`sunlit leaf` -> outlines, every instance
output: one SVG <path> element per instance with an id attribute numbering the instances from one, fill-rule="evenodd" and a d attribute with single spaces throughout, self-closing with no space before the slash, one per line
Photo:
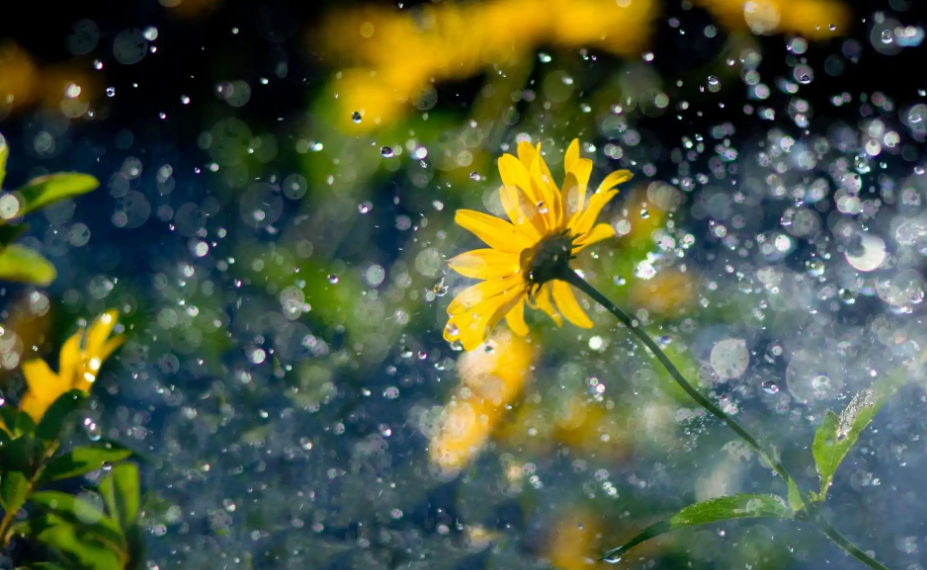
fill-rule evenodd
<path id="1" fill-rule="evenodd" d="M 59 516 L 52 514 L 47 514 L 14 526 L 14 532 L 30 536 L 52 548 L 58 550 L 71 566 L 86 570 L 120 570 L 117 555 L 103 544 L 91 539 L 85 534 L 81 534 L 79 528 Z"/>
<path id="2" fill-rule="evenodd" d="M 858 392 L 839 416 L 832 411 L 828 411 L 815 434 L 812 451 L 821 481 L 819 500 L 823 501 L 832 482 L 836 470 L 857 441 L 861 434 L 881 408 L 898 390 L 907 380 L 911 372 L 906 365 L 898 368 L 888 375 L 873 384 L 871 388 Z"/>
<path id="3" fill-rule="evenodd" d="M 57 438 L 65 421 L 82 405 L 86 398 L 86 394 L 80 390 L 72 390 L 58 397 L 45 412 L 35 430 L 35 434 L 40 438 L 47 441 L 52 440 Z"/>
<path id="4" fill-rule="evenodd" d="M 140 502 L 139 477 L 138 467 L 132 463 L 123 463 L 114 466 L 110 472 L 100 483 L 99 488 L 107 505 L 108 510 L 116 519 L 124 531 L 134 526 L 138 514 Z"/>
<path id="5" fill-rule="evenodd" d="M 25 474 L 19 471 L 8 471 L 3 473 L 2 480 L 0 480 L 0 503 L 6 511 L 18 511 L 24 503 L 28 490 L 28 480 Z"/>
<path id="6" fill-rule="evenodd" d="M 22 216 L 57 201 L 86 193 L 95 189 L 100 185 L 97 179 L 90 175 L 79 173 L 56 173 L 32 179 L 15 192 L 20 202 L 17 216 Z"/>
<path id="7" fill-rule="evenodd" d="M 121 551 L 125 549 L 125 540 L 121 531 L 115 520 L 103 513 L 101 509 L 89 502 L 78 498 L 66 493 L 54 491 L 33 492 L 29 498 L 29 503 L 37 506 L 60 517 L 83 532 L 88 532 Z"/>
<path id="8" fill-rule="evenodd" d="M 92 446 L 78 447 L 60 455 L 49 461 L 40 479 L 40 483 L 44 483 L 83 475 L 101 468 L 106 464 L 111 464 L 126 459 L 132 454 L 131 450 L 119 447 L 107 447 L 98 445 Z"/>
<path id="9" fill-rule="evenodd" d="M 624 553 L 634 546 L 655 537 L 678 529 L 727 520 L 750 518 L 771 518 L 792 519 L 793 511 L 782 498 L 774 495 L 752 494 L 740 494 L 705 501 L 687 506 L 671 517 L 658 522 L 648 527 L 623 545 L 607 552 L 603 558 L 609 561 L 618 561 Z"/>
<path id="10" fill-rule="evenodd" d="M 793 510 L 797 512 L 803 510 L 804 506 L 799 489 L 796 482 L 790 478 L 787 483 L 788 487 L 788 501 Z"/>
<path id="11" fill-rule="evenodd" d="M 46 286 L 53 282 L 56 276 L 56 270 L 53 264 L 35 250 L 16 244 L 12 244 L 0 251 L 0 281 L 10 281 L 27 283 Z"/>

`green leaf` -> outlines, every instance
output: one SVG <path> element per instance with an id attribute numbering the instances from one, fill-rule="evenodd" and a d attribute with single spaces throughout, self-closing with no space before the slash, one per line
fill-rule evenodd
<path id="1" fill-rule="evenodd" d="M 36 562 L 38 563 L 33 563 L 28 566 L 22 566 L 17 568 L 16 570 L 66 570 L 60 566 L 53 564 L 45 562 Z"/>
<path id="2" fill-rule="evenodd" d="M 54 491 L 33 492 L 29 498 L 29 502 L 60 517 L 80 530 L 94 535 L 120 552 L 125 550 L 125 539 L 118 525 L 114 519 L 104 514 L 101 509 L 89 502 L 66 493 Z"/>
<path id="3" fill-rule="evenodd" d="M 97 179 L 90 175 L 79 173 L 55 173 L 30 180 L 22 187 L 14 191 L 19 199 L 20 205 L 17 216 L 23 216 L 51 203 L 89 192 L 95 189 L 100 185 Z"/>
<path id="4" fill-rule="evenodd" d="M 0 280 L 28 283 L 43 286 L 49 285 L 56 278 L 56 270 L 53 264 L 36 251 L 17 244 L 12 244 L 0 251 Z"/>
<path id="5" fill-rule="evenodd" d="M 0 247 L 4 247 L 9 244 L 10 244 L 20 237 L 25 231 L 29 227 L 28 224 L 18 224 L 14 225 L 0 225 Z M 2 224 L 2 220 L 0 220 L 0 224 Z"/>
<path id="6" fill-rule="evenodd" d="M 788 502 L 792 509 L 796 512 L 802 511 L 805 506 L 802 500 L 800 492 L 796 482 L 790 477 L 787 483 L 788 489 Z"/>
<path id="7" fill-rule="evenodd" d="M 3 474 L 3 477 L 0 481 L 0 503 L 7 512 L 16 512 L 21 508 L 25 500 L 28 490 L 28 480 L 24 473 L 17 471 L 8 471 Z"/>
<path id="8" fill-rule="evenodd" d="M 39 480 L 39 484 L 83 475 L 101 468 L 107 463 L 111 464 L 126 459 L 131 455 L 133 451 L 120 447 L 109 447 L 98 445 L 92 446 L 78 447 L 51 459 L 47 464 Z"/>
<path id="9" fill-rule="evenodd" d="M 0 448 L 0 462 L 5 470 L 25 472 L 29 472 L 34 458 L 40 450 L 40 448 L 35 439 L 29 436 L 21 436 L 11 440 Z"/>
<path id="10" fill-rule="evenodd" d="M 832 482 L 836 470 L 857 441 L 863 431 L 882 407 L 906 382 L 912 370 L 906 365 L 898 368 L 888 375 L 873 384 L 872 387 L 856 394 L 844 410 L 839 416 L 832 411 L 828 411 L 815 434 L 812 451 L 821 481 L 821 488 L 818 500 L 823 501 Z M 914 364 L 919 366 L 923 361 L 923 356 Z"/>
<path id="11" fill-rule="evenodd" d="M 740 494 L 731 496 L 716 498 L 687 506 L 671 517 L 658 522 L 648 527 L 625 544 L 609 551 L 604 555 L 603 559 L 610 562 L 618 562 L 623 554 L 634 546 L 655 537 L 677 529 L 728 520 L 750 518 L 772 518 L 791 519 L 793 515 L 792 510 L 781 497 L 773 495 L 755 494 Z"/>
<path id="12" fill-rule="evenodd" d="M 49 441 L 57 438 L 65 421 L 82 405 L 86 398 L 86 394 L 80 390 L 72 390 L 63 394 L 56 399 L 45 412 L 35 430 L 35 434 L 40 438 L 44 440 Z"/>
<path id="13" fill-rule="evenodd" d="M 8 156 L 9 148 L 6 142 L 4 137 L 0 133 L 0 187 L 2 187 L 3 182 L 5 178 L 6 172 L 6 167 Z"/>
<path id="14" fill-rule="evenodd" d="M 50 547 L 59 551 L 72 566 L 85 570 L 120 570 L 117 555 L 103 544 L 94 540 L 79 528 L 60 517 L 53 514 L 48 514 L 14 526 L 14 532 L 31 536 Z"/>
<path id="15" fill-rule="evenodd" d="M 35 422 L 28 413 L 21 412 L 17 415 L 13 432 L 15 437 L 28 436 L 34 435 L 36 428 Z"/>
<path id="16" fill-rule="evenodd" d="M 99 488 L 103 496 L 109 511 L 117 520 L 124 532 L 133 527 L 137 519 L 140 502 L 139 479 L 138 467 L 133 463 L 122 463 L 113 467 L 109 474 L 100 483 Z"/>
<path id="17" fill-rule="evenodd" d="M 5 404 L 0 406 L 0 419 L 7 428 L 12 433 L 16 426 L 18 417 L 21 412 L 15 406 Z"/>

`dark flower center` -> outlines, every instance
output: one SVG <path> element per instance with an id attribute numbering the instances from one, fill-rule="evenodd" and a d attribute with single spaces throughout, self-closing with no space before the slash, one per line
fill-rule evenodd
<path id="1" fill-rule="evenodd" d="M 524 250 L 521 254 L 521 265 L 525 270 L 529 291 L 533 294 L 541 285 L 553 279 L 562 279 L 566 271 L 571 271 L 569 263 L 572 258 L 572 237 L 565 231 L 560 233 L 547 236 L 532 248 Z"/>

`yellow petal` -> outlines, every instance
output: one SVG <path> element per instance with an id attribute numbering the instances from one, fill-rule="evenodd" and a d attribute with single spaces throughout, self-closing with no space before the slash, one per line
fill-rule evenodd
<path id="1" fill-rule="evenodd" d="M 444 332 L 444 339 L 450 341 L 459 340 L 465 350 L 470 351 L 476 348 L 486 340 L 494 327 L 512 308 L 517 302 L 521 301 L 524 295 L 524 289 L 511 288 L 504 293 L 484 300 L 469 310 L 453 314 L 450 318 Z"/>
<path id="2" fill-rule="evenodd" d="M 111 333 L 118 319 L 118 312 L 112 309 L 98 316 L 90 327 L 85 338 L 84 351 L 89 354 L 97 354 L 102 348 L 107 339 Z"/>
<path id="3" fill-rule="evenodd" d="M 124 343 L 125 337 L 120 335 L 109 340 L 101 349 L 97 356 L 99 359 L 101 364 L 118 348 Z"/>
<path id="4" fill-rule="evenodd" d="M 553 297 L 559 310 L 568 321 L 581 328 L 591 328 L 593 324 L 576 299 L 571 289 L 570 285 L 562 281 L 556 280 L 552 282 Z"/>
<path id="5" fill-rule="evenodd" d="M 615 232 L 614 228 L 609 224 L 602 223 L 595 226 L 591 231 L 580 236 L 574 240 L 573 245 L 572 254 L 577 254 L 588 246 L 614 236 Z"/>
<path id="6" fill-rule="evenodd" d="M 459 225 L 473 233 L 491 247 L 505 252 L 518 253 L 535 245 L 526 236 L 516 230 L 512 224 L 493 216 L 470 210 L 458 210 L 455 216 L 455 222 Z"/>
<path id="7" fill-rule="evenodd" d="M 533 191 L 535 195 L 540 196 L 540 200 L 537 205 L 538 211 L 545 221 L 548 233 L 559 230 L 560 218 L 559 214 L 561 207 L 561 200 L 559 190 L 549 182 L 545 180 L 542 171 L 543 160 L 539 157 L 535 159 L 530 172 Z"/>
<path id="8" fill-rule="evenodd" d="M 545 233 L 545 222 L 538 212 L 536 206 L 527 198 L 526 193 L 517 186 L 505 185 L 500 190 L 500 198 L 508 217 L 517 229 L 535 243 L 541 239 Z"/>
<path id="9" fill-rule="evenodd" d="M 606 177 L 599 186 L 597 192 L 604 192 L 612 189 L 618 185 L 627 181 L 633 178 L 633 176 L 631 172 L 627 170 L 618 170 L 620 171 L 615 171 L 606 176 Z"/>
<path id="10" fill-rule="evenodd" d="M 73 385 L 73 380 L 78 373 L 81 364 L 82 356 L 80 348 L 80 343 L 83 335 L 83 331 L 73 335 L 65 342 L 60 351 L 59 356 L 59 370 L 58 375 L 69 385 Z"/>
<path id="11" fill-rule="evenodd" d="M 511 310 L 506 315 L 506 321 L 509 327 L 512 331 L 520 336 L 527 336 L 529 329 L 524 320 L 524 300 L 519 300 Z"/>
<path id="12" fill-rule="evenodd" d="M 40 419 L 48 407 L 60 396 L 71 389 L 71 383 L 55 374 L 43 359 L 32 359 L 23 363 L 21 368 L 28 387 L 28 391 L 20 402 L 20 410 L 27 412 L 36 422 Z"/>
<path id="13" fill-rule="evenodd" d="M 464 253 L 450 260 L 448 264 L 453 270 L 467 277 L 487 280 L 496 279 L 513 275 L 520 271 L 519 256 L 515 254 L 500 251 L 493 249 L 480 249 Z"/>
<path id="14" fill-rule="evenodd" d="M 519 159 L 526 169 L 530 169 L 538 153 L 540 151 L 528 142 L 523 141 L 518 143 L 517 148 L 518 159 Z"/>
<path id="15" fill-rule="evenodd" d="M 602 209 L 618 192 L 617 190 L 609 190 L 609 191 L 593 194 L 585 211 L 574 219 L 569 226 L 574 236 L 580 236 L 590 231 L 595 223 L 598 216 Z"/>
<path id="16" fill-rule="evenodd" d="M 589 179 L 593 165 L 592 161 L 588 159 L 578 159 L 574 164 L 572 169 L 568 171 L 561 192 L 563 203 L 563 215 L 565 220 L 571 221 L 582 212 L 585 205 L 585 198 Z"/>
<path id="17" fill-rule="evenodd" d="M 525 287 L 524 279 L 520 276 L 514 276 L 512 277 L 483 281 L 467 288 L 451 301 L 446 312 L 450 315 L 458 314 L 471 309 L 488 299 L 501 295 L 511 290 L 515 290 L 524 291 Z"/>
<path id="18" fill-rule="evenodd" d="M 35 423 L 39 422 L 47 409 L 51 405 L 52 401 L 41 400 L 30 392 L 27 392 L 20 401 L 19 407 L 20 411 L 27 413 L 32 418 Z"/>
<path id="19" fill-rule="evenodd" d="M 539 309 L 540 309 L 553 319 L 558 326 L 562 326 L 562 320 L 561 316 L 554 307 L 551 301 L 550 292 L 551 294 L 551 283 L 549 282 L 540 287 L 540 288 L 534 297 L 534 299 Z"/>
<path id="20" fill-rule="evenodd" d="M 529 199 L 536 203 L 542 199 L 540 195 L 534 195 L 530 179 L 528 168 L 521 162 L 513 156 L 509 154 L 505 154 L 498 160 L 498 165 L 502 181 L 505 186 L 514 186 L 519 188 L 527 194 Z"/>
<path id="21" fill-rule="evenodd" d="M 569 173 L 573 168 L 576 162 L 580 157 L 579 140 L 574 138 L 568 147 L 565 153 L 564 160 L 564 169 L 565 173 Z"/>

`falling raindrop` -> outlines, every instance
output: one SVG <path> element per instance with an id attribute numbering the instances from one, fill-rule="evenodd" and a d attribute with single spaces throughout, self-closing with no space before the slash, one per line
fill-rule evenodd
<path id="1" fill-rule="evenodd" d="M 356 111 L 352 113 L 351 118 L 353 122 L 357 124 L 361 122 L 362 118 L 361 114 Z"/>
<path id="2" fill-rule="evenodd" d="M 333 274 L 329 274 L 327 278 L 327 279 L 330 284 L 334 285 L 339 283 L 339 278 L 337 275 Z"/>
<path id="3" fill-rule="evenodd" d="M 380 153 L 382 157 L 387 158 L 391 158 L 394 156 L 394 152 L 392 148 L 388 146 L 384 146 L 380 148 Z"/>

